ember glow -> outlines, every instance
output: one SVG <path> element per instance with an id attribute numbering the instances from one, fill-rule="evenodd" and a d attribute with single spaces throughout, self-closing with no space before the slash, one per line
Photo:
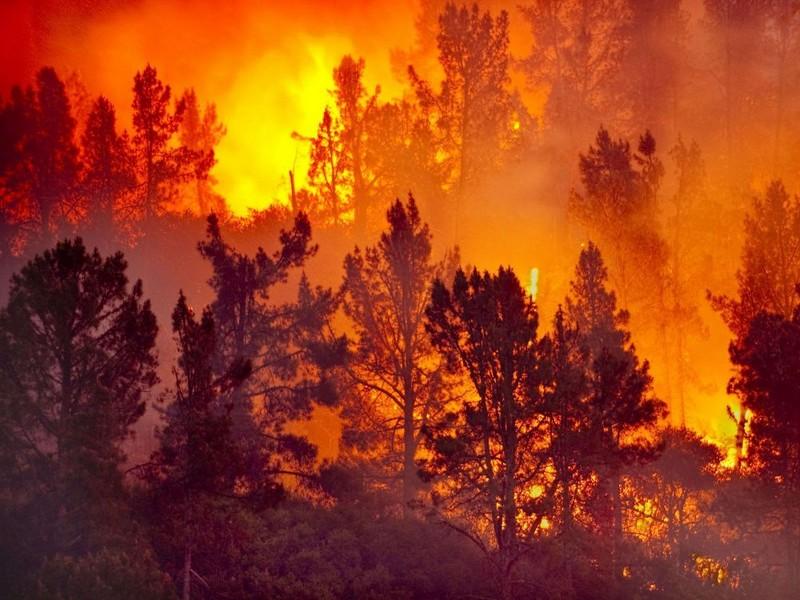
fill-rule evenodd
<path id="1" fill-rule="evenodd" d="M 12 598 L 417 598 L 513 598 L 794 599 L 800 586 L 800 64 L 800 6 L 796 0 L 481 0 L 476 4 L 439 0 L 259 2 L 252 0 L 7 0 L 0 7 L 0 397 L 0 596 Z"/>

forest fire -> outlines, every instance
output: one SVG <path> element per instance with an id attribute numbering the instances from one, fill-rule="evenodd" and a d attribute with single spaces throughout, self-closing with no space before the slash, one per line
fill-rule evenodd
<path id="1" fill-rule="evenodd" d="M 800 586 L 800 149 L 800 9 L 794 0 L 528 0 L 259 3 L 174 0 L 12 0 L 0 6 L 0 73 L 0 588 L 2 598 L 109 599 L 319 598 L 794 599 Z"/>

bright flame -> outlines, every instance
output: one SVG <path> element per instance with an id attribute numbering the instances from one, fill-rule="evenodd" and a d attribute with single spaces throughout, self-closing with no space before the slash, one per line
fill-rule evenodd
<path id="1" fill-rule="evenodd" d="M 539 274 L 539 270 L 536 266 L 530 270 L 530 281 L 529 292 L 533 300 L 536 300 L 538 292 Z"/>

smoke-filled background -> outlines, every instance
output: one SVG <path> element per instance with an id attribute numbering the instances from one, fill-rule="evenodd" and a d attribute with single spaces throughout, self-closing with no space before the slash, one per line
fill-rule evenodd
<path id="1" fill-rule="evenodd" d="M 653 132 L 666 170 L 659 218 L 666 223 L 669 200 L 677 187 L 675 166 L 668 153 L 679 139 L 699 142 L 705 164 L 708 185 L 703 197 L 712 218 L 696 227 L 713 229 L 721 243 L 712 248 L 695 248 L 696 260 L 706 260 L 704 277 L 692 282 L 694 296 L 732 291 L 743 215 L 750 196 L 763 190 L 770 179 L 782 176 L 791 191 L 796 169 L 791 133 L 797 79 L 788 57 L 794 48 L 794 22 L 785 42 L 759 20 L 767 18 L 765 5 L 720 25 L 714 2 L 645 2 L 626 9 L 621 2 L 585 3 L 586 16 L 567 15 L 567 19 L 586 19 L 591 75 L 581 85 L 586 97 L 579 122 L 570 122 L 556 107 L 550 33 L 541 29 L 539 47 L 530 17 L 514 3 L 492 2 L 481 5 L 495 14 L 508 10 L 510 38 L 509 88 L 516 92 L 530 115 L 530 133 L 539 147 L 522 161 L 483 182 L 479 199 L 462 208 L 460 231 L 448 221 L 437 230 L 436 246 L 460 245 L 464 262 L 486 268 L 509 263 L 524 278 L 532 268 L 539 268 L 540 302 L 549 316 L 562 296 L 581 241 L 581 229 L 566 219 L 570 190 L 579 186 L 577 153 L 587 150 L 599 125 L 607 126 L 613 135 L 633 140 L 647 129 Z M 371 92 L 379 85 L 381 102 L 413 95 L 406 69 L 409 64 L 434 82 L 442 76 L 436 46 L 437 19 L 444 2 L 305 2 L 267 6 L 252 2 L 6 2 L 0 9 L 4 63 L 0 78 L 2 89 L 30 80 L 40 65 L 53 65 L 64 77 L 74 74 L 91 97 L 103 93 L 114 103 L 122 124 L 130 124 L 131 75 L 151 63 L 176 92 L 193 87 L 201 102 L 213 102 L 226 131 L 215 149 L 214 186 L 234 215 L 247 216 L 248 210 L 289 203 L 291 169 L 299 189 L 305 185 L 309 159 L 309 144 L 302 138 L 314 136 L 324 107 L 334 105 L 332 71 L 344 54 L 365 58 L 364 85 Z M 701 332 L 690 338 L 693 372 L 685 400 L 687 422 L 719 440 L 733 431 L 725 413 L 728 333 L 720 318 L 700 300 Z M 640 326 L 655 315 L 632 315 L 636 340 L 654 364 L 662 396 L 675 396 L 666 380 L 664 361 L 654 351 L 659 345 L 652 327 Z M 337 268 L 341 257 L 324 249 L 318 261 Z M 537 46 L 547 55 L 536 66 Z"/>
<path id="2" fill-rule="evenodd" d="M 797 423 L 800 256 L 800 3 L 793 0 L 486 0 L 474 5 L 435 0 L 258 2 L 9 0 L 0 4 L 0 301 L 0 382 L 0 524 L 18 528 L 24 551 L 1 546 L 0 586 L 64 599 L 110 565 L 131 590 L 151 581 L 153 597 L 384 597 L 511 597 L 594 598 L 599 588 L 618 598 L 743 598 L 767 585 L 769 598 L 793 598 L 800 580 L 800 435 Z M 47 328 L 46 315 L 73 303 L 92 318 Z M 79 236 L 106 256 L 120 249 L 128 262 L 98 267 L 75 239 Z M 115 368 L 71 372 L 76 356 L 94 366 L 107 349 Z M 118 283 L 124 270 L 136 285 L 95 298 L 93 289 Z"/>

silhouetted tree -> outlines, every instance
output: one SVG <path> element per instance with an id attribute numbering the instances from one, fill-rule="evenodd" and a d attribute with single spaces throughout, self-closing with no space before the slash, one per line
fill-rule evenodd
<path id="1" fill-rule="evenodd" d="M 316 403 L 329 403 L 335 401 L 334 382 L 328 375 L 340 362 L 345 348 L 344 340 L 328 332 L 328 319 L 337 304 L 331 291 L 311 288 L 305 277 L 301 278 L 297 301 L 290 303 L 271 303 L 270 298 L 278 285 L 286 282 L 290 274 L 317 251 L 311 243 L 311 228 L 306 216 L 301 213 L 296 216 L 293 229 L 280 233 L 280 249 L 271 255 L 260 248 L 253 257 L 238 252 L 223 239 L 217 216 L 208 217 L 207 239 L 198 245 L 201 255 L 211 263 L 212 277 L 209 282 L 216 296 L 212 306 L 219 341 L 212 364 L 218 376 L 236 359 L 250 359 L 254 373 L 232 396 L 232 427 L 248 464 L 248 474 L 244 481 L 252 488 L 264 487 L 266 492 L 280 492 L 282 486 L 276 478 L 288 468 L 282 461 L 287 460 L 306 466 L 313 462 L 316 450 L 304 437 L 286 432 L 288 422 L 308 418 Z"/>
<path id="2" fill-rule="evenodd" d="M 733 334 L 733 343 L 738 344 L 747 334 L 752 320 L 761 312 L 779 315 L 786 319 L 790 319 L 794 308 L 793 291 L 800 278 L 800 204 L 797 197 L 791 198 L 780 181 L 773 181 L 762 198 L 753 198 L 752 213 L 746 216 L 744 225 L 745 239 L 742 254 L 742 264 L 736 275 L 738 299 L 722 295 L 716 296 L 709 293 L 708 297 L 713 307 L 719 312 Z M 737 451 L 737 464 L 742 459 L 747 413 L 741 408 L 736 415 L 729 407 L 728 413 L 737 423 L 737 434 L 735 444 Z"/>
<path id="3" fill-rule="evenodd" d="M 791 317 L 762 311 L 752 319 L 745 335 L 734 341 L 730 348 L 731 361 L 739 370 L 729 383 L 729 390 L 742 398 L 743 409 L 752 412 L 747 450 L 749 472 L 757 475 L 768 489 L 770 504 L 762 508 L 775 514 L 778 521 L 774 532 L 784 539 L 782 596 L 788 598 L 793 597 L 800 579 L 800 493 L 800 432 L 797 396 L 800 391 L 800 308 L 796 306 Z"/>
<path id="4" fill-rule="evenodd" d="M 649 308 L 657 304 L 666 254 L 665 244 L 661 237 L 656 217 L 656 201 L 664 167 L 655 154 L 655 141 L 648 132 L 639 138 L 638 151 L 633 152 L 628 142 L 623 139 L 614 140 L 605 128 L 600 127 L 594 145 L 589 147 L 588 153 L 580 155 L 580 171 L 584 192 L 573 191 L 570 198 L 570 212 L 594 236 L 611 250 L 611 278 L 621 296 L 623 307 L 627 308 L 640 303 Z"/>
<path id="5" fill-rule="evenodd" d="M 635 530 L 647 544 L 650 552 L 669 561 L 676 575 L 691 574 L 696 567 L 692 558 L 698 555 L 708 556 L 715 534 L 713 518 L 715 496 L 716 476 L 722 456 L 718 447 L 702 439 L 696 432 L 683 428 L 667 428 L 659 433 L 657 444 L 662 448 L 659 457 L 632 472 L 632 490 L 626 497 L 631 518 L 636 521 Z"/>
<path id="6" fill-rule="evenodd" d="M 496 275 L 474 271 L 469 277 L 459 268 L 450 290 L 438 278 L 434 284 L 426 325 L 434 345 L 470 383 L 470 392 L 457 411 L 449 413 L 431 428 L 430 456 L 423 467 L 429 475 L 443 478 L 442 486 L 434 490 L 434 507 L 444 514 L 447 523 L 471 538 L 492 561 L 503 599 L 514 597 L 513 572 L 515 565 L 538 530 L 545 515 L 544 505 L 551 494 L 549 489 L 536 498 L 531 493 L 532 486 L 542 483 L 546 461 L 541 451 L 543 438 L 542 398 L 537 381 L 536 333 L 538 322 L 536 306 L 512 271 L 501 268 Z"/>
<path id="7" fill-rule="evenodd" d="M 138 186 L 127 211 L 149 223 L 167 209 L 178 184 L 195 178 L 204 178 L 213 163 L 213 153 L 204 154 L 173 143 L 185 113 L 186 105 L 184 100 L 179 100 L 171 108 L 171 88 L 160 80 L 154 67 L 147 65 L 143 71 L 137 73 L 134 79 L 133 122 L 134 134 L 132 140 L 132 147 L 136 157 Z"/>
<path id="8" fill-rule="evenodd" d="M 216 105 L 208 102 L 201 113 L 195 89 L 188 89 L 181 98 L 185 105 L 185 109 L 178 133 L 181 145 L 195 153 L 199 160 L 203 162 L 202 171 L 206 171 L 216 164 L 214 153 L 216 147 L 226 133 L 226 128 L 218 119 Z M 225 210 L 225 200 L 212 189 L 217 182 L 211 173 L 198 173 L 192 183 L 194 188 L 193 192 L 194 202 L 190 205 L 193 210 L 198 211 L 203 216 L 207 216 L 211 212 L 219 213 Z"/>
<path id="9" fill-rule="evenodd" d="M 27 136 L 33 120 L 34 94 L 32 88 L 23 89 L 16 85 L 11 92 L 11 97 L 8 103 L 4 103 L 0 112 L 0 195 L 0 256 L 4 264 L 8 265 L 15 251 L 27 235 L 35 231 L 35 216 L 28 198 L 25 183 L 26 165 L 24 159 Z"/>
<path id="10" fill-rule="evenodd" d="M 11 568 L 21 571 L 13 576 L 23 577 L 26 569 L 39 566 L 42 559 L 56 555 L 83 556 L 99 549 L 117 536 L 124 536 L 125 526 L 119 521 L 123 479 L 118 469 L 125 457 L 121 447 L 145 409 L 143 393 L 156 383 L 156 358 L 154 349 L 157 327 L 148 301 L 143 301 L 141 281 L 129 288 L 125 273 L 127 264 L 120 252 L 104 259 L 96 251 L 88 252 L 79 238 L 58 243 L 55 248 L 36 256 L 12 279 L 8 305 L 0 313 L 0 451 L 3 528 L 13 540 L 14 551 L 3 550 Z"/>
<path id="11" fill-rule="evenodd" d="M 417 450 L 429 422 L 438 417 L 448 393 L 444 388 L 441 362 L 433 350 L 424 327 L 424 315 L 430 296 L 430 286 L 436 273 L 441 274 L 445 265 L 432 263 L 431 254 L 431 237 L 427 225 L 422 222 L 414 198 L 410 196 L 405 205 L 397 199 L 387 213 L 388 227 L 375 246 L 366 248 L 363 253 L 357 248 L 345 258 L 343 287 L 345 312 L 352 320 L 356 341 L 348 371 L 358 389 L 352 404 L 344 413 L 351 431 L 345 438 L 353 436 L 352 442 L 369 453 L 382 452 L 392 475 L 399 474 L 402 480 L 402 502 L 406 512 L 420 488 L 416 464 Z"/>
<path id="12" fill-rule="evenodd" d="M 115 211 L 117 203 L 127 194 L 133 191 L 136 184 L 133 158 L 127 133 L 118 134 L 116 130 L 116 116 L 114 108 L 109 100 L 101 96 L 95 101 L 88 116 L 82 140 L 82 155 L 84 167 L 81 183 L 81 192 L 87 207 L 85 218 L 98 235 L 108 236 L 108 240 L 113 240 Z"/>
<path id="13" fill-rule="evenodd" d="M 458 230 L 462 200 L 472 195 L 485 176 L 499 168 L 516 132 L 514 128 L 515 109 L 519 109 L 509 89 L 509 51 L 508 14 L 502 10 L 495 18 L 488 12 L 482 13 L 476 3 L 470 8 L 448 3 L 439 18 L 439 32 L 437 38 L 440 65 L 444 75 L 438 93 L 410 67 L 409 74 L 419 102 L 424 111 L 429 111 L 436 125 L 437 147 L 449 174 L 447 185 L 455 193 L 456 205 L 454 219 Z"/>
<path id="14" fill-rule="evenodd" d="M 52 67 L 44 67 L 37 73 L 35 91 L 15 95 L 17 107 L 16 118 L 22 117 L 22 142 L 11 151 L 18 152 L 16 173 L 11 182 L 29 205 L 25 210 L 36 224 L 39 241 L 47 245 L 71 219 L 76 217 L 76 189 L 79 173 L 78 149 L 75 143 L 75 121 L 72 116 L 64 85 Z M 23 109 L 19 103 L 29 104 Z"/>
<path id="15" fill-rule="evenodd" d="M 539 354 L 546 426 L 547 447 L 546 452 L 553 470 L 553 479 L 556 486 L 550 518 L 561 545 L 561 567 L 565 582 L 566 593 L 574 594 L 574 571 L 580 562 L 581 546 L 576 524 L 576 514 L 586 505 L 588 484 L 593 471 L 586 456 L 593 451 L 591 435 L 588 429 L 590 412 L 589 399 L 589 351 L 578 327 L 569 321 L 560 305 L 553 320 L 552 330 L 541 340 Z"/>
<path id="16" fill-rule="evenodd" d="M 352 186 L 352 176 L 349 159 L 344 148 L 341 123 L 332 116 L 330 110 L 326 107 L 316 135 L 311 141 L 311 149 L 308 179 L 312 189 L 322 202 L 321 211 L 324 219 L 338 225 L 350 209 L 349 193 Z"/>
<path id="17" fill-rule="evenodd" d="M 569 140 L 567 152 L 570 156 L 601 119 L 614 122 L 618 119 L 621 71 L 629 41 L 630 8 L 625 0 L 536 0 L 520 7 L 533 35 L 534 46 L 522 65 L 531 86 L 549 88 L 546 110 L 547 124 Z"/>
<path id="18" fill-rule="evenodd" d="M 666 413 L 664 404 L 653 396 L 648 361 L 640 363 L 630 339 L 630 334 L 625 328 L 628 318 L 627 311 L 617 311 L 615 294 L 606 289 L 607 272 L 598 248 L 591 241 L 581 253 L 566 303 L 566 313 L 570 321 L 584 337 L 590 360 L 588 376 L 588 413 L 585 427 L 592 437 L 593 451 L 587 454 L 591 467 L 596 471 L 599 481 L 595 511 L 601 531 L 611 543 L 609 555 L 611 574 L 614 579 L 620 578 L 623 535 L 622 477 L 625 466 L 646 460 L 652 456 L 652 446 L 647 439 L 647 434 Z"/>
<path id="19" fill-rule="evenodd" d="M 182 600 L 189 600 L 193 576 L 197 567 L 193 562 L 193 553 L 209 523 L 215 508 L 209 500 L 231 492 L 242 470 L 239 448 L 232 429 L 230 415 L 232 407 L 225 396 L 241 384 L 251 373 L 251 364 L 246 360 L 234 360 L 219 377 L 212 367 L 217 347 L 217 335 L 211 310 L 206 308 L 198 322 L 181 292 L 172 316 L 174 333 L 179 353 L 175 375 L 174 401 L 166 408 L 166 425 L 159 434 L 160 447 L 154 454 L 147 469 L 152 485 L 156 486 L 156 520 L 163 522 L 176 538 L 172 542 L 182 553 L 181 583 L 176 585 L 182 590 Z"/>

